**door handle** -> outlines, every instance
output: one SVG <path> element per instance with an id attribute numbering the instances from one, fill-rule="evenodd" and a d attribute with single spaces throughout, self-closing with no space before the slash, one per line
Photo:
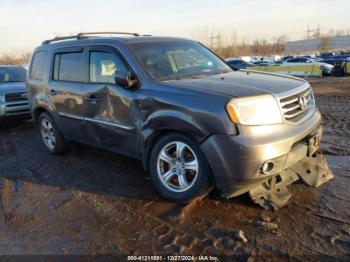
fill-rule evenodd
<path id="1" fill-rule="evenodd" d="M 48 94 L 54 96 L 58 94 L 58 92 L 56 90 L 52 89 L 49 91 L 48 90 Z"/>
<path id="2" fill-rule="evenodd" d="M 93 102 L 98 102 L 101 100 L 99 99 L 94 95 L 90 95 L 90 96 L 85 98 L 85 100 Z"/>

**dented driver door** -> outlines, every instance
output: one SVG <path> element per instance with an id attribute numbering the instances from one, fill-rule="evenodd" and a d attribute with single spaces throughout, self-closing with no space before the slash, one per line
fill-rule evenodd
<path id="1" fill-rule="evenodd" d="M 128 70 L 126 63 L 114 47 L 104 46 L 96 46 L 87 48 L 85 60 L 86 62 L 89 80 L 85 87 L 85 98 L 84 134 L 88 143 L 116 152 L 120 152 L 132 156 L 136 156 L 137 148 L 136 129 L 132 118 L 131 107 L 131 103 L 136 91 L 128 90 L 115 84 L 114 76 L 116 70 Z"/>

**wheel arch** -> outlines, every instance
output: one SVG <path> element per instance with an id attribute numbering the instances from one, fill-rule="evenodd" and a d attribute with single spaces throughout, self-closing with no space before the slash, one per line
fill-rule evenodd
<path id="1" fill-rule="evenodd" d="M 38 125 L 38 121 L 40 116 L 43 112 L 45 112 L 49 114 L 51 117 L 50 111 L 49 113 L 49 109 L 48 111 L 47 108 L 40 106 L 36 108 L 33 111 L 33 116 L 34 122 L 36 126 Z"/>
<path id="2" fill-rule="evenodd" d="M 200 122 L 194 120 L 194 118 L 188 113 L 175 110 L 162 110 L 154 113 L 149 116 L 140 129 L 141 137 L 140 150 L 144 168 L 148 171 L 148 162 L 151 150 L 153 149 L 153 147 L 158 139 L 165 134 L 170 133 L 178 133 L 189 137 L 195 141 L 200 145 L 210 134 Z"/>
<path id="3" fill-rule="evenodd" d="M 176 110 L 161 110 L 155 112 L 147 117 L 147 119 L 140 127 L 141 140 L 140 141 L 140 155 L 145 169 L 148 169 L 147 165 L 149 158 L 150 153 L 152 149 L 158 138 L 162 136 L 167 133 L 179 133 L 187 136 L 200 143 L 208 136 L 205 131 L 206 130 L 187 113 Z"/>

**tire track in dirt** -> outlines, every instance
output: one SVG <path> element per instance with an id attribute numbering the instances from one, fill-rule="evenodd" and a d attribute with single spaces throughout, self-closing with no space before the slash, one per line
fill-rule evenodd
<path id="1" fill-rule="evenodd" d="M 323 117 L 322 122 L 324 129 L 324 137 L 321 144 L 321 148 L 325 154 L 336 155 L 341 156 L 350 155 L 350 96 L 345 94 L 333 94 L 329 95 L 321 94 L 316 95 L 316 100 L 317 106 L 321 112 Z"/>

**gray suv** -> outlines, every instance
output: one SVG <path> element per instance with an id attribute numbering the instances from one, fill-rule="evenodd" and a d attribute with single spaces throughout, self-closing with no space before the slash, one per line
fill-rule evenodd
<path id="1" fill-rule="evenodd" d="M 275 209 L 284 205 L 291 198 L 286 186 L 299 179 L 312 186 L 319 186 L 333 177 L 323 157 L 318 152 L 318 146 L 321 136 L 321 116 L 315 105 L 312 89 L 306 81 L 296 78 L 249 71 L 234 71 L 212 52 L 199 43 L 184 39 L 109 32 L 105 33 L 81 33 L 74 36 L 60 37 L 45 41 L 34 51 L 28 72 L 27 83 L 32 115 L 39 129 L 45 147 L 53 154 L 60 154 L 66 151 L 68 141 L 77 141 L 139 159 L 150 174 L 156 190 L 167 199 L 178 202 L 187 203 L 205 196 L 215 187 L 225 197 L 229 198 L 248 192 L 254 201 L 266 208 Z"/>
<path id="2" fill-rule="evenodd" d="M 23 67 L 19 66 L 6 65 L 0 65 L 0 122 L 3 122 L 9 120 L 27 119 L 30 118 L 30 111 L 25 82 L 26 76 L 26 71 Z"/>

